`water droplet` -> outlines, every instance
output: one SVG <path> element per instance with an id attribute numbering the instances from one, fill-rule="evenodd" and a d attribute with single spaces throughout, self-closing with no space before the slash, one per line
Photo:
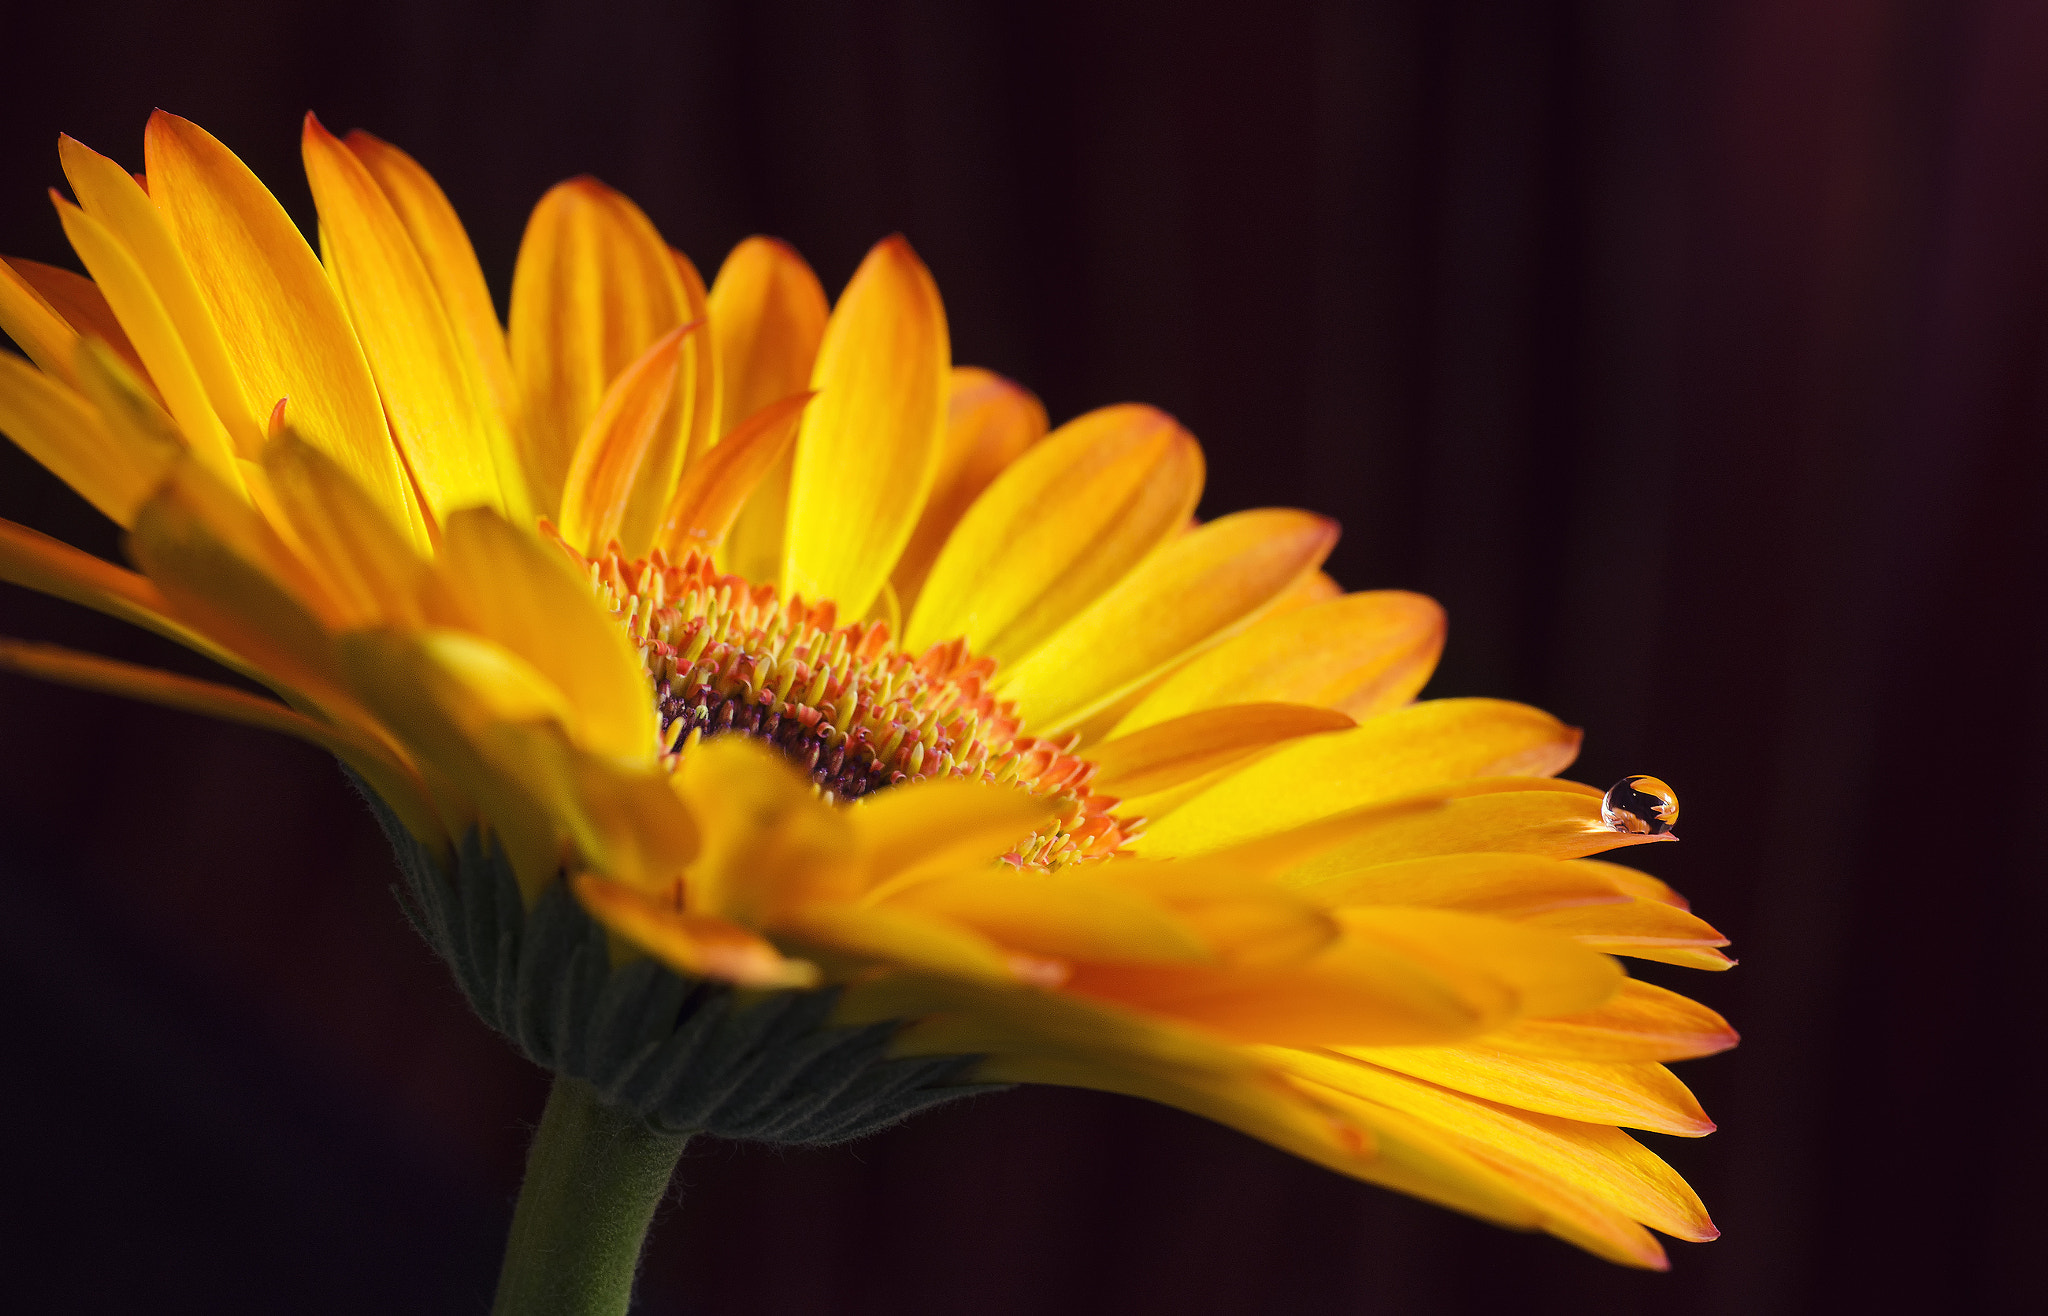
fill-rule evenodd
<path id="1" fill-rule="evenodd" d="M 1623 778 L 1607 790 L 1601 804 L 1602 821 L 1611 828 L 1623 833 L 1656 835 L 1670 832 L 1679 817 L 1679 803 L 1676 793 L 1668 784 L 1653 776 L 1632 775 Z"/>

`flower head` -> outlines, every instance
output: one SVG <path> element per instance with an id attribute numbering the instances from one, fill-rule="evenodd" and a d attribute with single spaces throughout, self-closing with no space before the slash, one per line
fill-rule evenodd
<path id="1" fill-rule="evenodd" d="M 844 1136 L 973 1083 L 1056 1082 L 1134 1094 L 1213 1117 L 1340 1171 L 1640 1265 L 1663 1264 L 1648 1228 L 1695 1240 L 1715 1232 L 1689 1187 L 1622 1128 L 1695 1136 L 1712 1127 L 1664 1062 L 1726 1048 L 1734 1036 L 1711 1011 L 1626 975 L 1614 955 L 1725 969 L 1721 938 L 1655 878 L 1587 856 L 1670 834 L 1604 822 L 1600 791 L 1559 780 L 1579 735 L 1535 708 L 1481 698 L 1414 702 L 1443 643 L 1441 611 L 1406 592 L 1344 593 L 1319 570 L 1337 530 L 1311 513 L 1263 508 L 1197 524 L 1201 449 L 1174 420 L 1147 406 L 1109 406 L 1052 429 L 1031 395 L 987 371 L 953 367 L 938 290 L 900 237 L 878 244 L 831 307 L 812 272 L 783 244 L 750 238 L 706 285 L 631 201 L 588 178 L 549 191 L 527 227 L 502 328 L 459 220 L 427 173 L 394 146 L 305 124 L 304 155 L 320 217 L 320 257 L 236 156 L 192 123 L 157 113 L 140 176 L 66 138 L 60 216 L 90 279 L 23 261 L 0 262 L 0 324 L 34 363 L 0 355 L 0 428 L 127 530 L 132 572 L 13 525 L 0 525 L 0 576 L 138 622 L 265 686 L 276 698 L 15 641 L 0 652 L 11 668 L 280 729 L 329 748 L 371 791 L 406 863 L 419 919 L 483 1014 L 532 1054 L 659 1124 L 801 1140 Z"/>

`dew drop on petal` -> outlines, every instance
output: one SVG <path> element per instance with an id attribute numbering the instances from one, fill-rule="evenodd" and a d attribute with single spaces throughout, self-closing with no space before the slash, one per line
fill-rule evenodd
<path id="1" fill-rule="evenodd" d="M 1679 817 L 1679 803 L 1675 791 L 1661 779 L 1645 775 L 1632 775 L 1623 778 L 1608 789 L 1602 799 L 1601 812 L 1603 822 L 1615 831 L 1633 834 L 1663 834 L 1671 831 Z"/>

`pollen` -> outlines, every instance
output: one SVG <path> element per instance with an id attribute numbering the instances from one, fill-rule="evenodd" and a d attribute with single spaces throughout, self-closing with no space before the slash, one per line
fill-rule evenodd
<path id="1" fill-rule="evenodd" d="M 1136 837 L 1141 823 L 1112 816 L 1119 800 L 1090 792 L 1097 765 L 1076 753 L 1080 733 L 1047 739 L 1026 734 L 1013 704 L 989 693 L 996 661 L 969 653 L 964 640 L 944 641 L 915 656 L 895 646 L 886 621 L 839 623 L 834 602 L 811 603 L 718 569 L 696 551 L 673 563 L 658 549 L 644 559 L 624 559 L 615 549 L 593 559 L 570 550 L 596 592 L 634 639 L 652 681 L 665 758 L 672 768 L 702 738 L 739 733 L 778 747 L 830 801 L 849 802 L 905 782 L 943 776 L 1015 785 L 1054 803 L 1059 820 L 1005 857 L 1019 866 L 1046 868 L 1108 857 Z"/>

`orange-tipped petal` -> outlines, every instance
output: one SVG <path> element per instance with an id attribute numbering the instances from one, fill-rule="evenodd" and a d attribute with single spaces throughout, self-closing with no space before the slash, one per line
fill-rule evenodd
<path id="1" fill-rule="evenodd" d="M 527 473 L 538 513 L 555 516 L 574 451 L 614 379 L 661 337 L 693 319 L 679 269 L 654 225 L 627 197 L 586 176 L 557 185 L 537 204 L 522 240 L 512 290 L 508 347 L 519 388 Z"/>
<path id="2" fill-rule="evenodd" d="M 954 367 L 950 379 L 946 429 L 932 490 L 918 523 L 891 577 L 900 599 L 913 606 L 935 560 L 965 512 L 1000 473 L 1047 433 L 1047 418 L 1042 404 L 1028 391 L 995 373 L 975 367 Z"/>
<path id="3" fill-rule="evenodd" d="M 620 536 L 637 480 L 645 478 L 657 444 L 657 433 L 664 423 L 674 424 L 669 411 L 679 373 L 679 355 L 684 337 L 699 326 L 689 325 L 672 331 L 656 341 L 614 379 L 578 441 L 562 490 L 559 531 L 564 541 L 588 555 L 597 555 Z"/>
<path id="4" fill-rule="evenodd" d="M 1510 1054 L 1605 1062 L 1670 1061 L 1715 1054 L 1733 1047 L 1740 1039 L 1724 1018 L 1707 1007 L 1677 993 L 1636 979 L 1626 979 L 1613 999 L 1598 1008 L 1566 1017 L 1524 1019 L 1487 1037 L 1487 1046 Z"/>
<path id="5" fill-rule="evenodd" d="M 1200 497 L 1205 466 L 1197 443 L 1172 418 L 1148 406 L 1124 405 L 1100 409 L 1062 426 L 1004 470 L 966 512 L 938 554 L 916 603 L 905 639 L 913 652 L 960 635 L 974 650 L 1008 664 L 1020 660 L 1130 573 L 1135 566 L 1181 530 Z"/>
<path id="6" fill-rule="evenodd" d="M 689 550 L 710 552 L 721 548 L 750 496 L 790 451 L 802 413 L 814 395 L 803 392 L 765 406 L 690 465 L 677 485 L 654 544 L 677 560 Z"/>
<path id="7" fill-rule="evenodd" d="M 950 350 L 944 311 L 931 276 L 905 240 L 894 236 L 872 249 L 845 289 L 827 324 L 810 385 L 820 395 L 806 411 L 796 440 L 782 578 L 786 590 L 810 600 L 835 600 L 842 616 L 862 617 L 880 592 L 917 521 L 933 478 L 943 429 Z"/>
<path id="8" fill-rule="evenodd" d="M 479 264 L 463 226 L 442 190 L 427 171 L 405 152 L 358 129 L 347 136 L 344 143 L 374 177 L 405 228 L 434 285 L 451 329 L 469 357 L 471 368 L 507 434 L 518 435 L 517 393 L 504 333 Z"/>
<path id="9" fill-rule="evenodd" d="M 460 508 L 488 504 L 521 519 L 531 514 L 512 439 L 443 306 L 441 297 L 403 222 L 369 169 L 309 113 L 304 122 L 301 151 L 320 217 L 323 247 L 374 375 L 389 425 L 423 497 L 437 520 Z"/>
<path id="10" fill-rule="evenodd" d="M 425 547 L 426 521 L 387 427 L 372 374 L 331 280 L 275 198 L 233 153 L 197 125 L 158 110 L 150 120 L 145 140 L 150 192 L 197 281 L 247 395 L 260 399 L 292 398 L 294 428 L 336 460 L 394 520 Z"/>
<path id="11" fill-rule="evenodd" d="M 109 234 L 140 273 L 197 376 L 205 402 L 229 436 L 231 451 L 253 459 L 260 451 L 262 437 L 257 418 L 190 264 L 180 251 L 162 212 L 148 195 L 139 175 L 130 175 L 119 164 L 67 136 L 59 136 L 60 162 L 82 209 Z M 102 280 L 101 288 L 132 339 L 139 333 L 128 308 Z M 141 341 L 135 345 L 153 372 L 156 368 Z M 137 301 L 131 291 L 126 302 Z"/>
<path id="12" fill-rule="evenodd" d="M 707 298 L 721 374 L 720 436 L 730 434 L 763 407 L 808 387 L 829 312 L 826 296 L 814 273 L 790 247 L 771 238 L 751 237 L 741 242 L 722 264 Z M 772 466 L 744 507 L 726 544 L 723 560 L 729 569 L 754 582 L 780 581 L 794 446 Z"/>

